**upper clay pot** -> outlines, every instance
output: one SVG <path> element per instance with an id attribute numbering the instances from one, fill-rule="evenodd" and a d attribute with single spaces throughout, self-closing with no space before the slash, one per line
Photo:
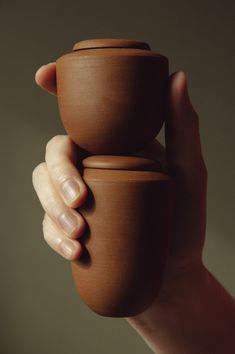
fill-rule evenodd
<path id="1" fill-rule="evenodd" d="M 75 143 L 91 154 L 123 154 L 138 151 L 156 136 L 160 130 L 164 121 L 166 113 L 166 103 L 168 79 L 168 61 L 166 57 L 150 50 L 148 44 L 138 41 L 123 39 L 97 39 L 78 42 L 74 47 L 72 52 L 64 55 L 57 60 L 57 81 L 58 103 L 62 121 L 67 132 Z"/>

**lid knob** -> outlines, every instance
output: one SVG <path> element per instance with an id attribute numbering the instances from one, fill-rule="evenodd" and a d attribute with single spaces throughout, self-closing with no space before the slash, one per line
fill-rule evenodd
<path id="1" fill-rule="evenodd" d="M 73 51 L 88 49 L 109 48 L 129 48 L 146 50 L 150 50 L 150 46 L 146 43 L 141 41 L 136 40 L 124 39 L 89 39 L 91 40 L 86 40 L 80 41 L 75 44 L 73 48 Z"/>

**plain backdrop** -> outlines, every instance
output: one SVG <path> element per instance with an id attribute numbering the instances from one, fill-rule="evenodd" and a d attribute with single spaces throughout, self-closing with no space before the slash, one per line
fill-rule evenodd
<path id="1" fill-rule="evenodd" d="M 74 288 L 68 263 L 49 249 L 43 239 L 41 224 L 43 212 L 32 187 L 31 174 L 34 167 L 44 159 L 45 144 L 54 135 L 64 133 L 58 114 L 56 98 L 40 90 L 34 83 L 34 73 L 40 65 L 53 61 L 64 53 L 70 51 L 76 41 L 91 38 L 132 38 L 147 41 L 153 49 L 169 57 L 171 72 L 182 69 L 187 73 L 192 100 L 199 114 L 203 150 L 209 173 L 207 239 L 203 257 L 207 266 L 231 293 L 235 295 L 234 218 L 235 196 L 234 192 L 235 170 L 234 154 L 235 104 L 235 47 L 234 43 L 235 21 L 235 1 L 180 0 L 176 1 L 164 0 L 66 1 L 0 0 L 0 101 L 1 139 L 1 249 L 0 266 L 1 280 L 0 303 L 0 354 L 94 354 L 98 353 L 107 354 L 146 354 L 151 352 L 139 336 L 128 325 L 124 319 L 107 319 L 94 314 L 81 302 Z"/>

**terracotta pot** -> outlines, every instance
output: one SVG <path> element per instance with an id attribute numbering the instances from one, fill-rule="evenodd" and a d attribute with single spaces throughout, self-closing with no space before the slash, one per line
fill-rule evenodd
<path id="1" fill-rule="evenodd" d="M 59 109 L 64 126 L 73 141 L 86 151 L 92 154 L 126 154 L 140 149 L 157 135 L 161 128 L 166 114 L 166 102 L 168 79 L 168 58 L 150 50 L 149 45 L 143 42 L 120 39 L 103 39 L 101 40 L 89 40 L 80 42 L 75 45 L 73 52 L 62 56 L 57 61 L 57 88 Z"/>
<path id="2" fill-rule="evenodd" d="M 166 258 L 167 248 L 172 222 L 172 213 L 174 201 L 174 184 L 171 178 L 164 174 L 154 171 L 154 164 L 152 160 L 134 157 L 106 156 L 92 156 L 83 161 L 84 168 L 83 177 L 90 191 L 87 202 L 79 211 L 84 217 L 88 225 L 87 233 L 81 238 L 84 249 L 82 257 L 71 263 L 74 279 L 81 297 L 92 310 L 104 316 L 121 317 L 132 316 L 145 310 L 157 295 L 160 286 Z"/>

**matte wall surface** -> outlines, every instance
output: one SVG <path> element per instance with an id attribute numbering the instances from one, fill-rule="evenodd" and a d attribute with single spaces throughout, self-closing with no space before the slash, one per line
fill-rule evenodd
<path id="1" fill-rule="evenodd" d="M 41 223 L 43 213 L 32 187 L 31 174 L 34 167 L 44 159 L 45 144 L 54 135 L 64 133 L 58 114 L 56 98 L 40 90 L 34 83 L 34 73 L 40 65 L 53 61 L 71 48 L 74 43 L 82 39 L 112 37 L 134 38 L 147 41 L 153 49 L 169 56 L 171 72 L 181 69 L 187 73 L 192 100 L 199 114 L 203 149 L 209 173 L 207 238 L 204 255 L 206 265 L 233 295 L 235 295 L 234 218 L 235 196 L 234 192 L 235 170 L 234 154 L 235 106 L 235 47 L 234 43 L 235 21 L 235 1 L 182 0 L 174 1 L 164 0 L 134 1 L 130 0 L 70 1 L 0 0 L 0 99 L 1 142 L 1 244 L 0 271 L 1 275 L 0 310 L 0 353 L 5 354 L 95 354 L 99 353 L 106 354 L 146 354 L 151 352 L 142 340 L 128 325 L 124 319 L 110 319 L 99 317 L 86 308 L 77 295 L 72 279 L 68 263 L 49 249 L 43 239 Z"/>

